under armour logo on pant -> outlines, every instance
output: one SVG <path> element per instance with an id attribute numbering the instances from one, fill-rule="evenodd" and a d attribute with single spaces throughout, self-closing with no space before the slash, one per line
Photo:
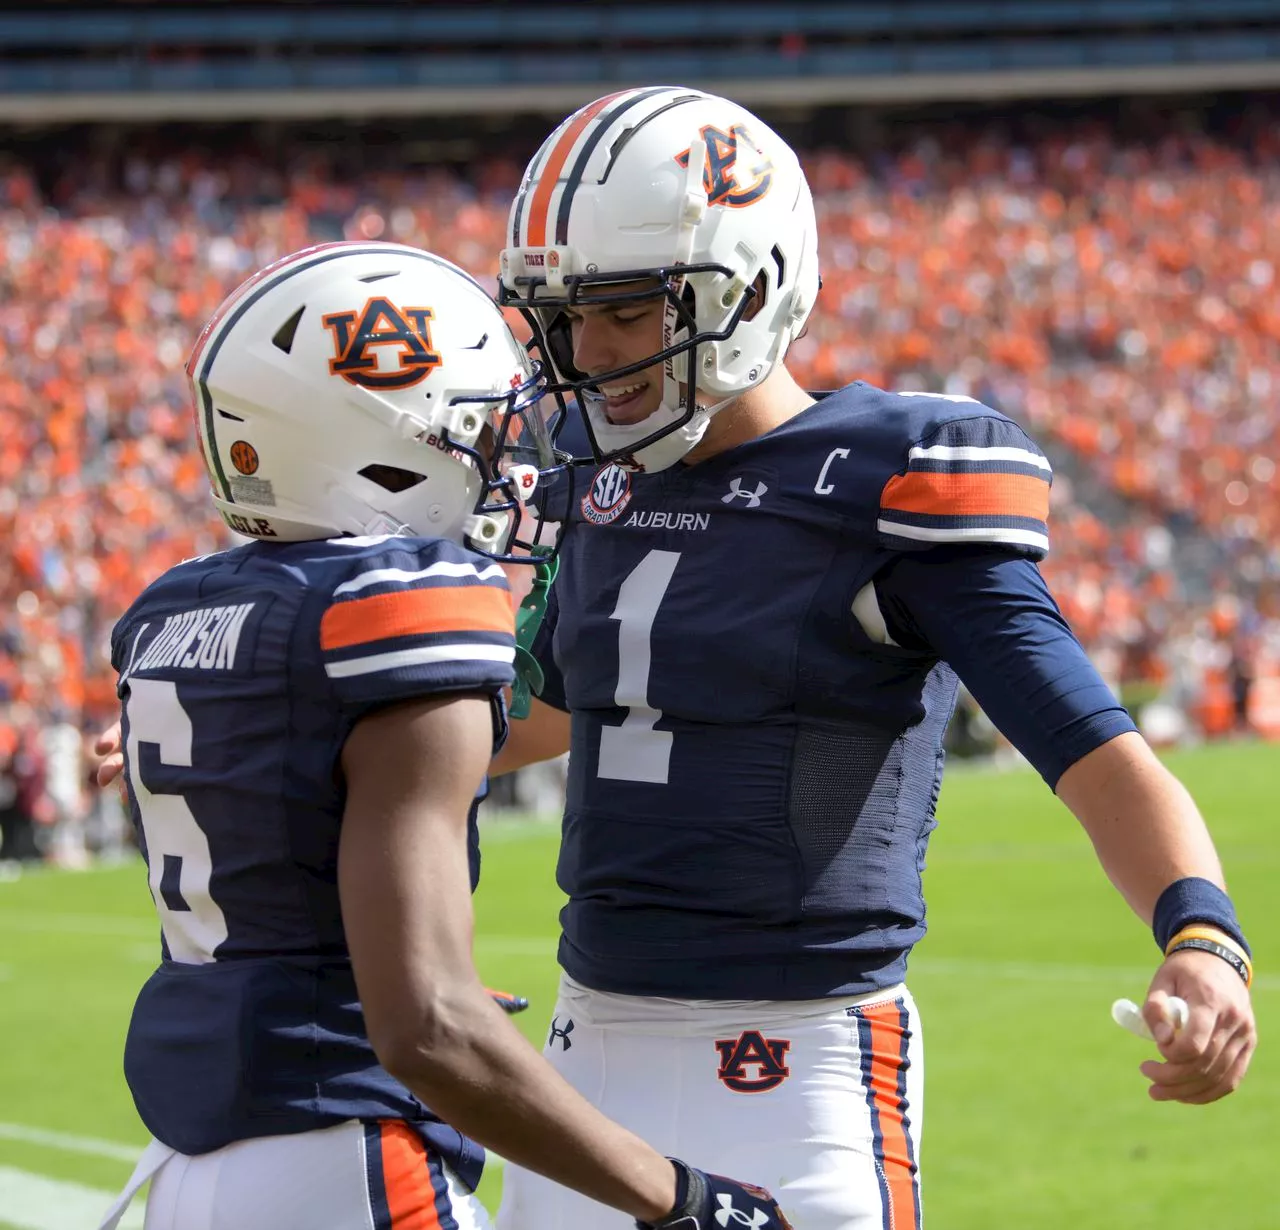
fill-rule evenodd
<path id="1" fill-rule="evenodd" d="M 721 1207 L 715 1214 L 715 1221 L 724 1228 L 732 1223 L 756 1230 L 770 1221 L 769 1214 L 760 1209 L 754 1209 L 750 1215 L 734 1207 L 731 1195 L 722 1193 L 717 1195 L 717 1200 Z"/>
<path id="2" fill-rule="evenodd" d="M 570 1018 L 562 1029 L 559 1025 L 558 1016 L 553 1018 L 547 1045 L 551 1046 L 558 1037 L 562 1041 L 564 1051 L 570 1049 L 572 1044 L 569 1035 L 574 1029 L 574 1021 Z"/>
<path id="3" fill-rule="evenodd" d="M 742 477 L 733 477 L 730 482 L 730 490 L 722 499 L 722 503 L 728 504 L 738 497 L 747 501 L 747 507 L 754 508 L 760 505 L 762 496 L 767 493 L 769 487 L 763 482 L 758 483 L 754 491 L 749 491 L 742 488 Z"/>

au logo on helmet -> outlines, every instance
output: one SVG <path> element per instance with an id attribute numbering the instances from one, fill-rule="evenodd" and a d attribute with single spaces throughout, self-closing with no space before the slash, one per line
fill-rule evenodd
<path id="1" fill-rule="evenodd" d="M 707 148 L 707 162 L 704 168 L 703 182 L 710 206 L 722 205 L 731 208 L 745 207 L 763 198 L 772 187 L 773 165 L 750 134 L 745 125 L 733 124 L 726 131 L 713 125 L 706 125 L 700 130 Z M 674 157 L 683 168 L 688 166 L 690 154 L 687 150 Z M 738 180 L 740 170 L 752 178 L 745 184 Z"/>
<path id="2" fill-rule="evenodd" d="M 434 317 L 433 309 L 422 307 L 400 308 L 384 296 L 373 296 L 357 311 L 331 313 L 322 317 L 322 323 L 332 334 L 336 355 L 329 363 L 329 371 L 354 385 L 375 390 L 400 390 L 420 383 L 442 360 L 431 344 L 428 324 Z M 385 348 L 380 359 L 378 348 Z"/>

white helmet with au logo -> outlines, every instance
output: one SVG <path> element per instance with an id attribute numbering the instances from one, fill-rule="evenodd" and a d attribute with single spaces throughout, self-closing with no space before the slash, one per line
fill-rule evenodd
<path id="1" fill-rule="evenodd" d="M 697 444 L 715 412 L 765 379 L 803 326 L 813 306 L 819 285 L 816 224 L 811 194 L 795 153 L 777 134 L 739 104 L 692 89 L 650 86 L 598 99 L 563 121 L 530 162 L 511 211 L 501 266 L 500 303 L 523 310 L 560 387 L 578 397 L 597 456 L 656 471 L 674 463 Z M 574 366 L 567 308 L 576 305 L 654 301 L 664 302 L 662 348 L 643 360 L 605 372 L 584 373 Z M 601 386 L 662 362 L 662 401 L 654 412 L 631 426 L 609 422 Z"/>
<path id="2" fill-rule="evenodd" d="M 288 541 L 387 533 L 449 538 L 499 559 L 531 544 L 519 539 L 522 507 L 544 474 L 559 464 L 541 414 L 546 383 L 485 291 L 465 272 L 426 251 L 393 243 L 324 244 L 292 254 L 261 271 L 232 293 L 205 327 L 186 366 L 194 397 L 197 428 L 217 510 L 232 530 L 258 538 Z"/>

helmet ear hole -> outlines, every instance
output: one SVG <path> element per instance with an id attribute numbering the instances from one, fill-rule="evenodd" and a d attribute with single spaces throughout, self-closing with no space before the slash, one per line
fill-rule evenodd
<path id="1" fill-rule="evenodd" d="M 686 277 L 679 293 L 679 304 L 675 306 L 675 315 L 673 340 L 682 337 L 687 337 L 697 332 L 697 319 L 698 301 L 697 290 Z"/>
<path id="2" fill-rule="evenodd" d="M 753 295 L 743 311 L 743 320 L 750 321 L 762 310 L 768 297 L 768 280 L 765 271 L 761 270 L 752 284 Z"/>
<path id="3" fill-rule="evenodd" d="M 569 318 L 562 312 L 558 312 L 544 331 L 546 337 L 550 360 L 561 376 L 569 380 L 584 380 L 586 375 L 573 364 L 573 344 Z"/>
<path id="4" fill-rule="evenodd" d="M 425 475 L 403 468 L 375 463 L 366 466 L 358 471 L 361 476 L 393 493 L 399 493 L 417 485 L 425 480 Z"/>

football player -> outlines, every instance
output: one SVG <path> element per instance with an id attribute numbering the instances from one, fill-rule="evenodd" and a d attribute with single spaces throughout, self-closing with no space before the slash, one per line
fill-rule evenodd
<path id="1" fill-rule="evenodd" d="M 478 875 L 476 800 L 506 727 L 503 690 L 513 683 L 514 617 L 501 562 L 530 561 L 517 537 L 523 500 L 558 465 L 541 416 L 545 385 L 487 294 L 461 270 L 424 251 L 389 244 L 340 242 L 288 256 L 241 285 L 206 326 L 188 363 L 198 433 L 218 513 L 251 543 L 179 564 L 143 590 L 113 631 L 129 801 L 160 922 L 162 961 L 137 998 L 126 1045 L 125 1072 L 141 1118 L 155 1138 L 104 1226 L 113 1227 L 136 1190 L 148 1179 L 147 1230 L 218 1226 L 247 1230 L 380 1230 L 488 1225 L 474 1194 L 486 1146 L 643 1224 L 708 1229 L 726 1208 L 761 1228 L 787 1225 L 768 1192 L 671 1161 L 590 1105 L 531 1048 L 479 982 L 471 959 L 471 894 Z"/>
<path id="2" fill-rule="evenodd" d="M 574 501 L 543 645 L 546 687 L 494 770 L 571 747 L 559 881 L 568 898 L 559 953 L 564 975 L 545 1054 L 596 1105 L 665 1152 L 697 1146 L 714 1165 L 769 1186 L 804 1230 L 909 1230 L 920 1225 L 921 1042 L 918 1015 L 904 982 L 909 952 L 925 931 L 921 873 L 941 778 L 943 737 L 960 679 L 1088 831 L 1106 873 L 1156 938 L 1163 955 L 1143 1006 L 1163 1056 L 1143 1066 L 1153 1099 L 1209 1103 L 1239 1084 L 1254 1048 L 1250 956 L 1210 838 L 1192 799 L 1152 754 L 1067 627 L 1035 564 L 1048 550 L 1049 461 L 1015 422 L 967 397 L 890 393 L 858 381 L 817 400 L 797 384 L 784 363 L 819 294 L 817 229 L 810 191 L 794 152 L 752 113 L 693 88 L 629 89 L 592 102 L 557 126 L 530 162 L 510 214 L 499 301 L 523 310 L 562 390 L 578 400 L 599 469 Z M 501 1227 L 619 1228 L 623 1217 L 517 1166 L 506 1171 Z M 1176 1037 L 1165 1010 L 1170 995 L 1190 1002 L 1190 1020 Z"/>

